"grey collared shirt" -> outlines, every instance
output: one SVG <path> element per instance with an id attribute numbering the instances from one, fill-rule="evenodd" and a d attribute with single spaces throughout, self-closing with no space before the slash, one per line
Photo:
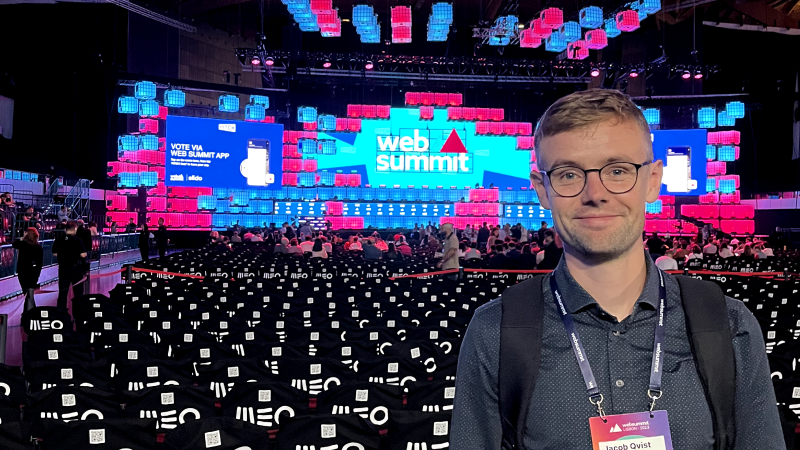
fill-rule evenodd
<path id="1" fill-rule="evenodd" d="M 621 322 L 603 310 L 570 274 L 563 259 L 553 273 L 563 293 L 565 305 L 573 317 L 604 400 L 605 414 L 620 414 L 646 411 L 649 406 L 647 392 L 652 355 L 658 296 L 657 269 L 648 256 L 645 286 L 630 315 Z M 541 369 L 531 401 L 523 446 L 529 450 L 592 449 L 588 418 L 597 415 L 597 410 L 589 403 L 583 378 L 563 325 L 558 316 L 546 277 L 542 292 L 545 306 Z M 478 449 L 489 450 L 499 449 L 502 434 L 498 406 L 498 375 L 502 297 L 478 308 L 468 327 L 459 356 L 450 446 L 454 450 Z M 781 450 L 785 448 L 762 335 L 756 319 L 739 300 L 727 298 L 728 317 L 733 339 L 736 373 L 736 450 Z M 667 291 L 666 338 L 664 352 L 663 396 L 656 404 L 656 409 L 668 411 L 673 448 L 677 450 L 712 450 L 714 441 L 712 417 L 690 348 L 678 284 L 673 276 L 665 274 Z"/>

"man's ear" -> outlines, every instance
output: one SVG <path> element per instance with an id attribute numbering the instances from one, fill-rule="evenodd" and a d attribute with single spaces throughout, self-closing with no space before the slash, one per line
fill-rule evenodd
<path id="1" fill-rule="evenodd" d="M 647 187 L 646 201 L 650 203 L 654 202 L 658 199 L 662 183 L 663 169 L 663 160 L 657 160 L 645 167 L 647 167 L 649 173 Z"/>
<path id="2" fill-rule="evenodd" d="M 530 173 L 530 177 L 531 183 L 538 195 L 541 206 L 549 211 L 551 209 L 549 197 L 547 195 L 547 189 L 544 183 L 544 176 L 546 176 L 537 170 L 535 170 Z"/>

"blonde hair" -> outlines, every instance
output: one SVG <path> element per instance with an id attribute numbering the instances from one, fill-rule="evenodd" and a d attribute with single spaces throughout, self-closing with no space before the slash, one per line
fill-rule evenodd
<path id="1" fill-rule="evenodd" d="M 632 121 L 641 129 L 647 145 L 646 151 L 649 159 L 653 160 L 653 152 L 649 126 L 641 111 L 628 96 L 617 90 L 597 89 L 591 89 L 584 91 L 576 92 L 561 98 L 551 105 L 542 116 L 536 127 L 535 134 L 535 146 L 536 160 L 540 161 L 540 147 L 543 138 L 553 136 L 560 133 L 582 129 L 592 125 L 611 120 L 614 124 L 626 121 Z"/>

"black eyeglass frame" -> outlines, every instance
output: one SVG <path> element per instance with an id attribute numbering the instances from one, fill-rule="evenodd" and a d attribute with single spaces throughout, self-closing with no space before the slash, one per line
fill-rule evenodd
<path id="1" fill-rule="evenodd" d="M 572 198 L 581 194 L 585 188 L 588 178 L 588 174 L 591 172 L 597 172 L 602 185 L 612 194 L 624 194 L 630 192 L 635 187 L 638 182 L 638 178 L 639 170 L 643 167 L 653 163 L 653 161 L 649 161 L 639 164 L 622 161 L 616 161 L 607 164 L 601 168 L 595 169 L 584 169 L 579 167 L 566 165 L 564 166 L 559 166 L 549 170 L 538 170 L 542 173 L 550 180 L 550 172 L 551 173 L 556 170 L 566 168 L 573 168 L 582 171 L 584 174 L 584 182 L 582 187 L 575 195 L 566 196 L 559 193 L 553 186 L 551 181 L 549 182 L 550 186 L 555 193 L 561 197 L 566 198 Z M 630 164 L 636 168 L 636 178 L 633 184 L 628 190 L 621 192 L 614 192 L 607 187 L 603 181 L 601 174 L 603 169 L 614 164 Z"/>

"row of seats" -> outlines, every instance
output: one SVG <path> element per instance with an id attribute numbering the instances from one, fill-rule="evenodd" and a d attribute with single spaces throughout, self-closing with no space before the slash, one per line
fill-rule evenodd
<path id="1" fill-rule="evenodd" d="M 405 261 L 368 262 L 337 247 L 329 260 L 295 258 L 269 252 L 265 243 L 232 247 L 209 247 L 139 264 L 142 268 L 162 270 L 168 274 L 135 273 L 130 283 L 118 285 L 105 296 L 92 294 L 73 299 L 72 316 L 57 308 L 39 307 L 24 313 L 21 323 L 27 337 L 23 352 L 23 369 L 0 366 L 0 382 L 8 386 L 6 397 L 0 397 L 0 449 L 31 449 L 31 437 L 41 449 L 129 448 L 134 449 L 166 448 L 173 449 L 215 448 L 239 450 L 243 447 L 285 450 L 330 448 L 412 450 L 447 448 L 460 341 L 475 309 L 530 274 L 470 273 L 462 280 L 393 277 L 433 270 L 435 259 L 424 249 Z M 798 312 L 792 300 L 800 286 L 797 281 L 725 276 L 704 276 L 717 282 L 729 296 L 742 301 L 755 313 L 764 334 L 778 400 L 790 415 L 800 407 L 792 395 L 800 386 L 800 374 L 795 369 Z M 797 267 L 797 257 L 779 256 L 773 260 L 751 262 L 735 268 L 742 272 Z M 721 260 L 707 259 L 705 268 L 716 268 Z M 177 277 L 168 273 L 192 274 L 201 278 Z"/>

